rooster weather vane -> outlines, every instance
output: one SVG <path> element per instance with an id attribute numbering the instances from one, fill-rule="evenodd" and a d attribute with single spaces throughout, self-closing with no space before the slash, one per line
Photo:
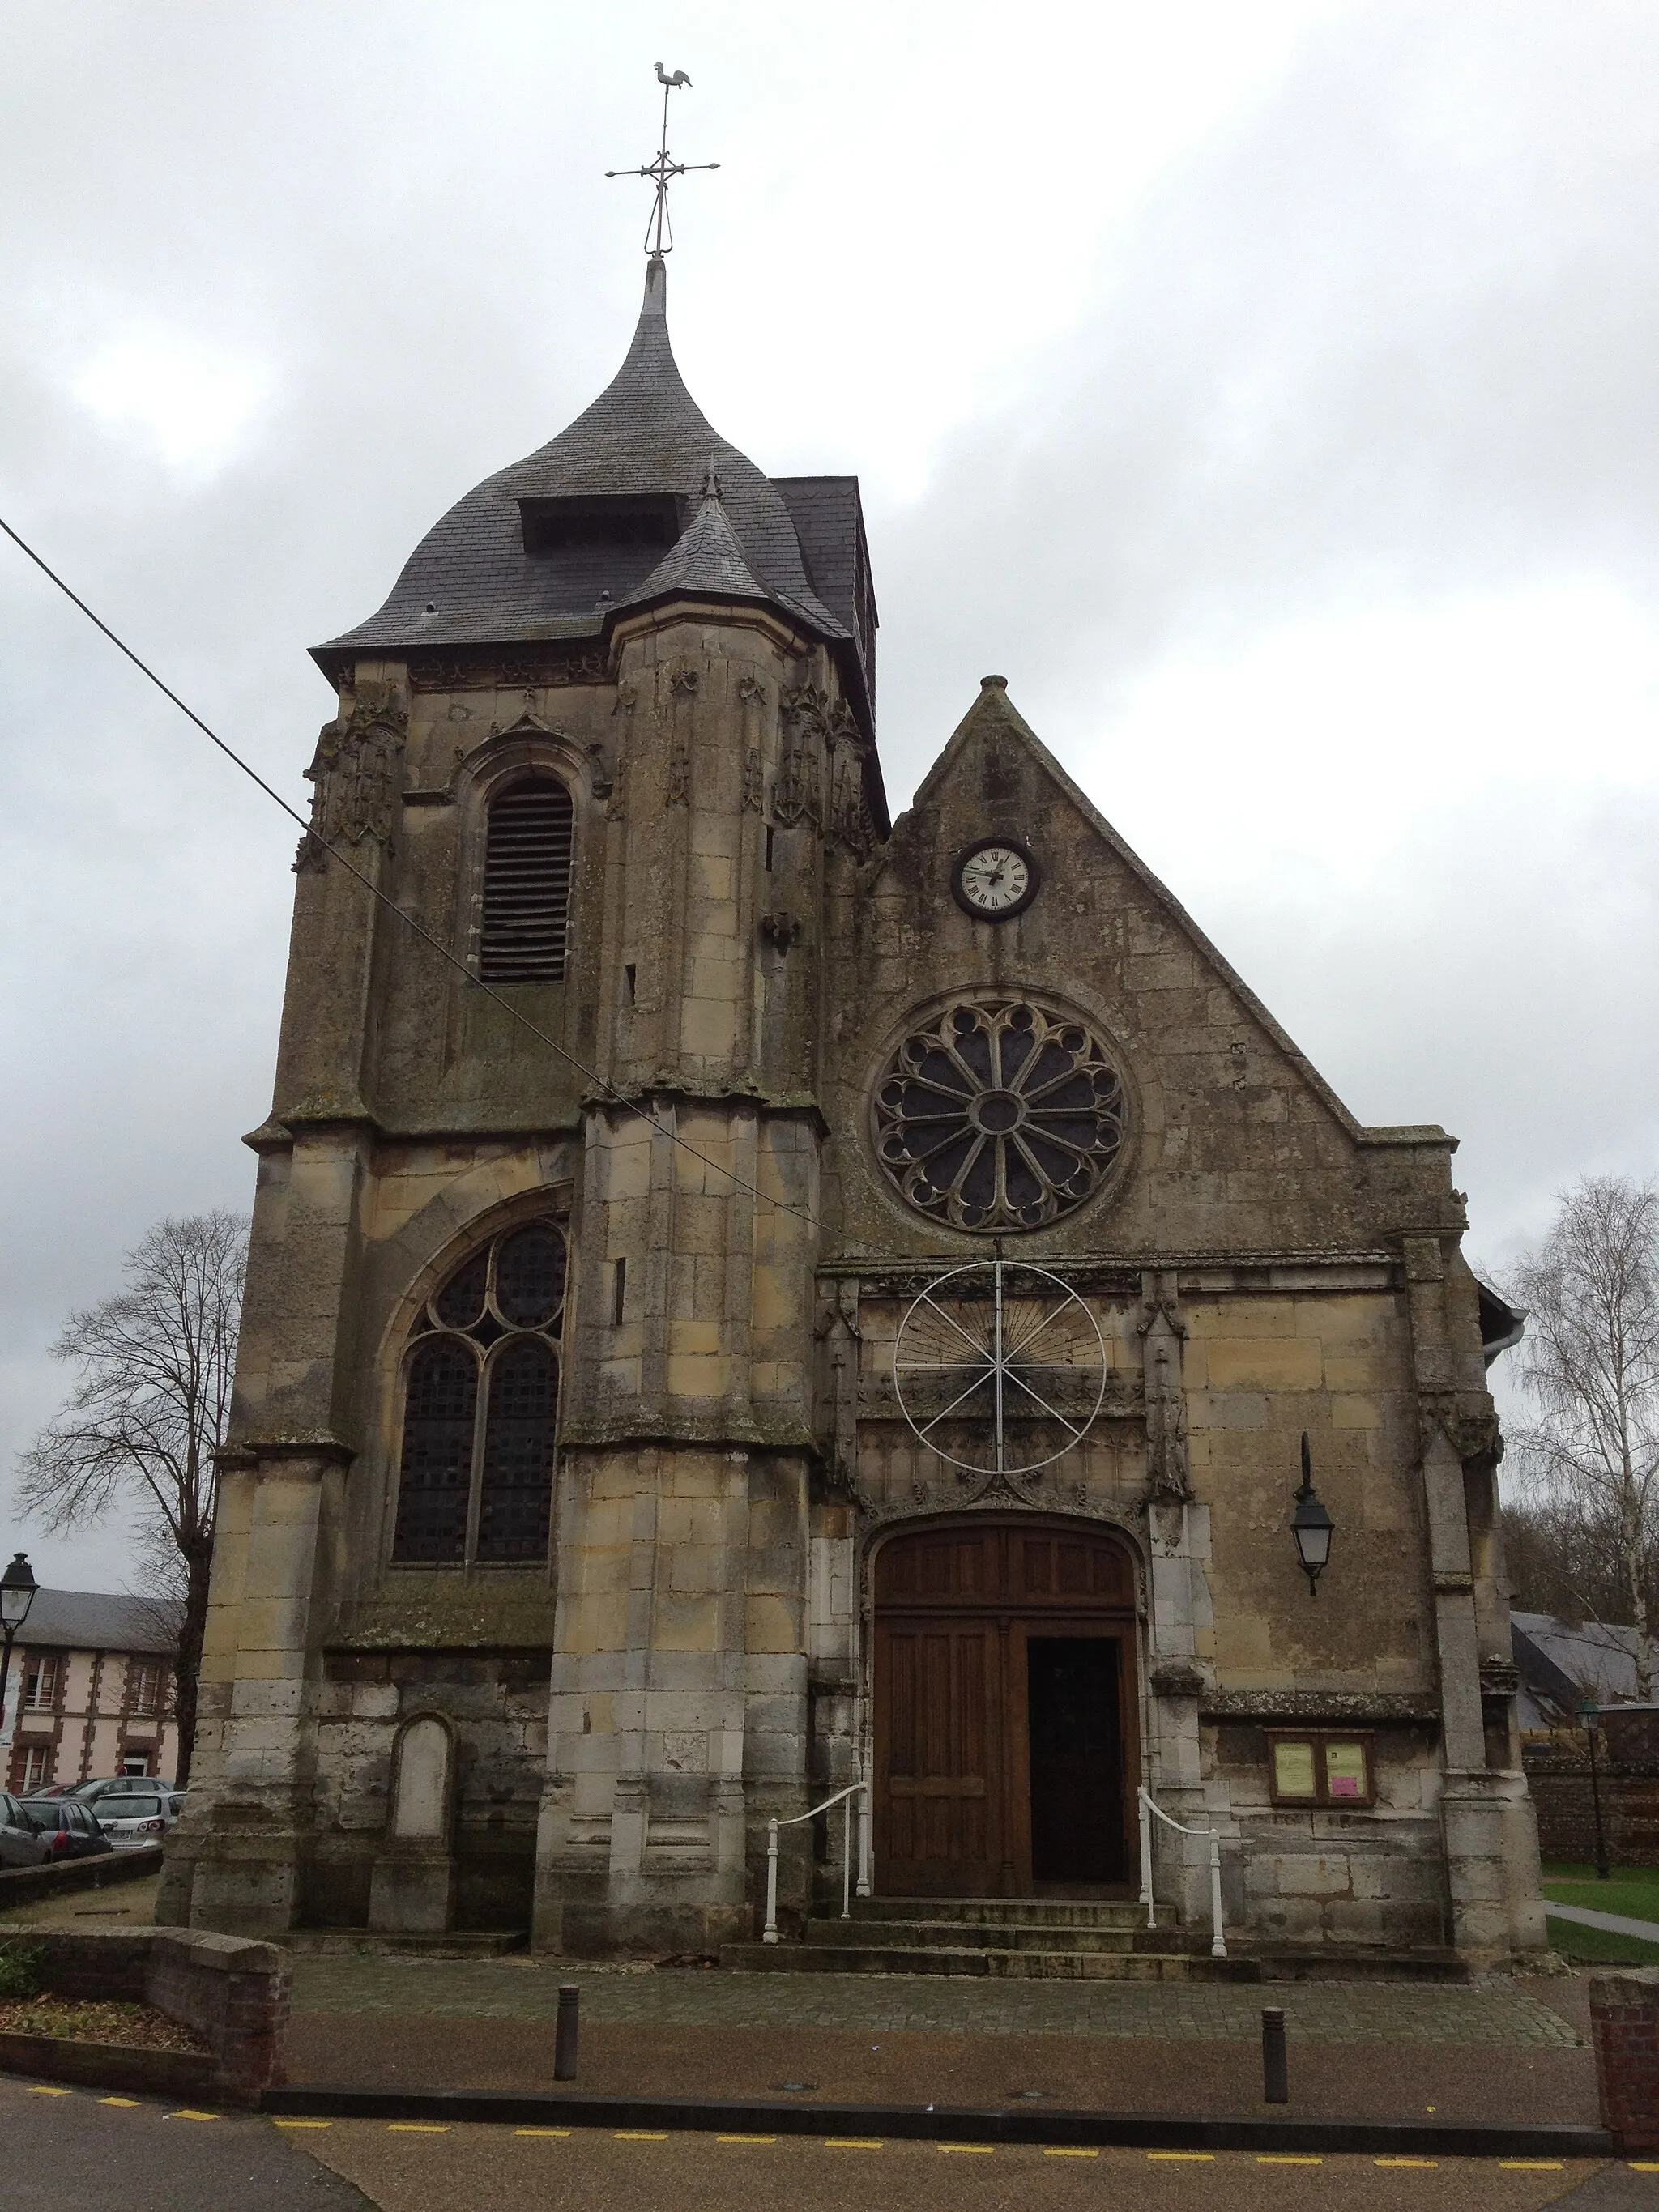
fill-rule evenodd
<path id="1" fill-rule="evenodd" d="M 654 64 L 657 79 L 664 88 L 661 141 L 658 155 L 653 163 L 635 168 L 605 172 L 607 178 L 637 176 L 653 180 L 655 189 L 654 204 L 645 236 L 645 251 L 655 258 L 673 250 L 673 234 L 668 204 L 669 181 L 692 170 L 717 170 L 719 162 L 689 164 L 672 160 L 667 144 L 668 100 L 673 89 L 690 88 L 691 81 L 682 69 L 668 74 L 659 60 Z"/>

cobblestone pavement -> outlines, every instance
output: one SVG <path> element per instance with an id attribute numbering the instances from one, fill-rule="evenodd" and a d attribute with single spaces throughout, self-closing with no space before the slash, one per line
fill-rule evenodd
<path id="1" fill-rule="evenodd" d="M 958 1978 L 726 1973 L 711 1970 L 637 1970 L 570 1961 L 506 1960 L 443 1961 L 385 1957 L 298 1957 L 294 1966 L 294 2008 L 309 2014 L 383 2014 L 542 2021 L 553 2016 L 561 1981 L 580 1984 L 584 2019 L 597 2023 L 690 2027 L 823 2028 L 1216 2041 L 1258 2039 L 1263 2001 L 1284 2006 L 1291 2029 L 1316 2043 L 1571 2047 L 1583 2041 L 1577 2029 L 1541 2002 L 1501 1978 L 1467 1985 L 1351 1983 L 1254 1984 L 1008 1982 Z"/>

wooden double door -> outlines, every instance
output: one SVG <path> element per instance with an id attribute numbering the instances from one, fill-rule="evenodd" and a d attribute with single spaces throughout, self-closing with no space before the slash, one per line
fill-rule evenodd
<path id="1" fill-rule="evenodd" d="M 1131 1880 L 1137 1758 L 1134 1570 L 1126 1546 L 1106 1532 L 1034 1517 L 976 1517 L 890 1537 L 876 1559 L 874 1668 L 875 1885 L 885 1895 L 987 1896 L 1099 1893 L 1127 1888 Z"/>

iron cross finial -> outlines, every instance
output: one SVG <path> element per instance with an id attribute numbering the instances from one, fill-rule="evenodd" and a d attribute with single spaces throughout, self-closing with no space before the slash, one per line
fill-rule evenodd
<path id="1" fill-rule="evenodd" d="M 691 80 L 682 69 L 668 74 L 659 61 L 654 64 L 656 76 L 664 90 L 660 149 L 653 163 L 637 168 L 605 172 L 607 177 L 637 176 L 653 180 L 655 189 L 654 204 L 645 236 L 645 251 L 655 258 L 673 250 L 673 234 L 668 204 L 668 188 L 671 179 L 693 170 L 715 170 L 720 163 L 688 164 L 672 160 L 667 143 L 668 98 L 674 89 L 690 88 Z"/>

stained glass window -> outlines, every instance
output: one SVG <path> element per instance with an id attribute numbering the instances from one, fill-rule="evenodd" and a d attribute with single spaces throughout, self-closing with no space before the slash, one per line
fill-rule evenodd
<path id="1" fill-rule="evenodd" d="M 455 1268 L 422 1308 L 408 1360 L 393 1559 L 402 1563 L 532 1563 L 545 1560 L 549 1544 L 558 1404 L 559 1344 L 567 1265 L 566 1240 L 558 1223 L 542 1219 L 503 1231 Z"/>

